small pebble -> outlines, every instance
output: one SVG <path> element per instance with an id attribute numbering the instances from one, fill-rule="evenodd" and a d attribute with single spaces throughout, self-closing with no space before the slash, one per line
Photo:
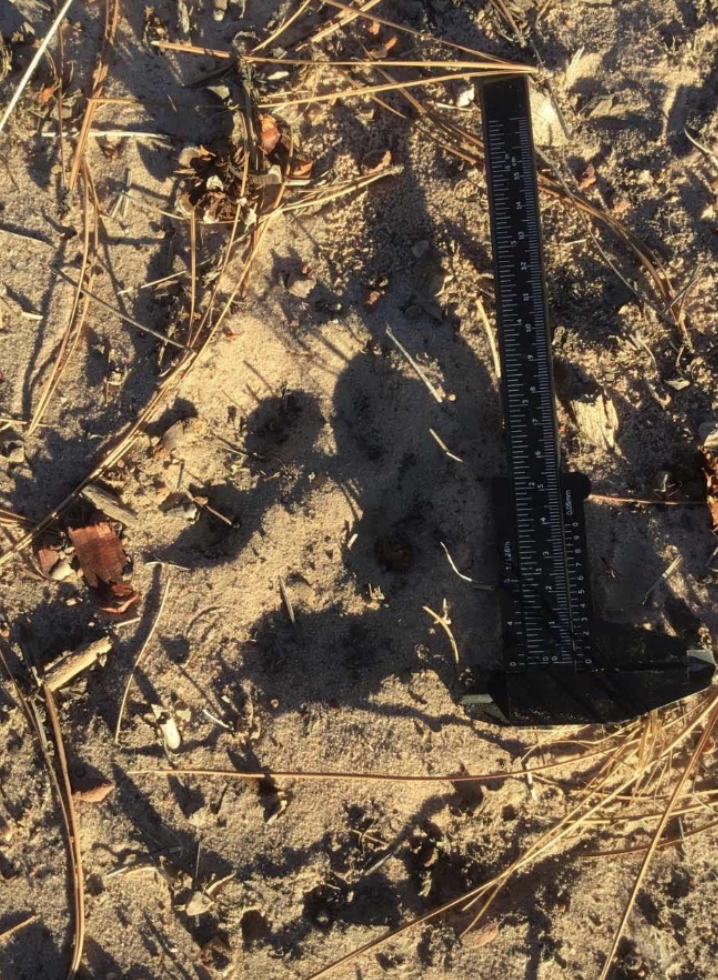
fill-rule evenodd
<path id="1" fill-rule="evenodd" d="M 73 571 L 71 563 L 66 559 L 62 559 L 57 562 L 50 572 L 50 578 L 55 581 L 63 581 L 72 575 Z"/>
<path id="2" fill-rule="evenodd" d="M 430 246 L 430 242 L 426 240 L 420 240 L 413 245 L 411 249 L 413 255 L 418 259 L 423 257 L 429 250 Z"/>
<path id="3" fill-rule="evenodd" d="M 467 85 L 462 87 L 456 97 L 456 104 L 458 108 L 466 108 L 475 100 L 475 87 L 472 85 Z"/>
<path id="4" fill-rule="evenodd" d="M 3 452 L 10 464 L 19 464 L 25 461 L 25 450 L 23 444 L 19 442 L 13 442 L 6 444 L 3 448 Z"/>
<path id="5" fill-rule="evenodd" d="M 204 827 L 207 822 L 207 807 L 202 806 L 189 815 L 188 822 L 194 827 L 199 828 Z"/>

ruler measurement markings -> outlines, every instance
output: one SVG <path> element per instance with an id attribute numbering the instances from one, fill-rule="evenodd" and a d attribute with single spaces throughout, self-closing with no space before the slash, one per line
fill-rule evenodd
<path id="1" fill-rule="evenodd" d="M 518 114 L 502 118 L 505 109 L 498 99 L 492 102 L 490 84 L 484 103 L 492 225 L 496 270 L 495 278 L 510 458 L 514 495 L 520 615 L 523 626 L 523 644 L 534 662 L 572 662 L 573 650 L 568 562 L 558 475 L 559 459 L 555 424 L 549 347 L 544 316 L 545 303 L 528 109 L 517 95 Z M 543 595 L 541 604 L 531 596 L 534 591 Z M 548 615 L 540 607 L 548 601 Z M 514 313 L 520 300 L 523 312 Z M 513 181 L 507 177 L 506 169 L 512 171 Z"/>

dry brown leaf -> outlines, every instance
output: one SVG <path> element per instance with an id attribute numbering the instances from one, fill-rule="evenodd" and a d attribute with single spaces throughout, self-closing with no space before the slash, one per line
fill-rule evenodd
<path id="1" fill-rule="evenodd" d="M 95 804 L 103 801 L 114 789 L 114 785 L 109 782 L 103 781 L 85 787 L 73 789 L 73 798 L 75 802 Z"/>
<path id="2" fill-rule="evenodd" d="M 622 216 L 628 213 L 631 209 L 631 203 L 625 198 L 619 198 L 614 203 L 612 207 L 613 213 L 618 216 Z"/>
<path id="3" fill-rule="evenodd" d="M 260 115 L 260 144 L 265 154 L 270 154 L 276 147 L 280 140 L 281 136 L 276 120 L 270 115 Z"/>
<path id="4" fill-rule="evenodd" d="M 86 580 L 91 587 L 97 588 L 101 581 L 108 584 L 121 582 L 124 569 L 127 563 L 127 557 L 117 534 L 107 521 L 83 527 L 69 528 L 68 533 Z"/>
<path id="5" fill-rule="evenodd" d="M 56 87 L 53 83 L 42 88 L 39 94 L 39 100 L 42 105 L 45 105 L 52 98 L 56 88 Z"/>
<path id="6" fill-rule="evenodd" d="M 392 35 L 387 38 L 385 42 L 373 48 L 369 49 L 369 54 L 371 58 L 382 60 L 388 57 L 390 51 L 395 48 L 398 42 L 398 39 L 396 35 Z"/>
<path id="7" fill-rule="evenodd" d="M 46 577 L 49 577 L 52 570 L 57 564 L 61 557 L 57 550 L 50 546 L 41 546 L 37 548 L 37 558 L 41 573 Z"/>
<path id="8" fill-rule="evenodd" d="M 311 175 L 314 165 L 313 161 L 306 158 L 295 156 L 292 160 L 290 165 L 289 178 L 297 180 L 302 179 L 308 179 Z"/>
<path id="9" fill-rule="evenodd" d="M 115 615 L 119 615 L 125 612 L 138 601 L 139 595 L 129 583 L 123 582 L 116 582 L 108 585 L 102 584 L 98 590 L 98 608 L 102 611 Z"/>
<path id="10" fill-rule="evenodd" d="M 123 581 L 123 572 L 128 560 L 118 536 L 108 522 L 98 523 L 76 528 L 69 528 L 68 532 L 84 575 L 90 587 L 96 590 L 96 599 L 99 609 L 114 615 L 123 613 L 138 600 L 139 596 L 130 583 Z"/>
<path id="11" fill-rule="evenodd" d="M 596 174 L 594 165 L 589 162 L 584 170 L 578 183 L 578 186 L 581 191 L 584 191 L 596 184 Z"/>
<path id="12" fill-rule="evenodd" d="M 373 174 L 385 169 L 390 166 L 392 159 L 391 149 L 371 151 L 364 157 L 362 163 L 362 172 L 365 174 Z"/>

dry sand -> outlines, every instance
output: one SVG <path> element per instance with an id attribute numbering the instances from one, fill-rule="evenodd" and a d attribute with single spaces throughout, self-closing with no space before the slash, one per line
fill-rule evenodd
<path id="1" fill-rule="evenodd" d="M 559 788 L 506 781 L 459 794 L 450 784 L 285 783 L 279 796 L 240 782 L 141 778 L 128 770 L 166 764 L 150 702 L 174 712 L 182 735 L 174 765 L 442 774 L 507 768 L 539 735 L 470 720 L 457 702 L 462 692 L 447 637 L 422 609 L 447 602 L 463 665 L 489 668 L 501 655 L 496 595 L 474 589 L 452 572 L 440 544 L 444 541 L 461 572 L 492 585 L 498 574 L 489 487 L 506 468 L 497 380 L 475 300 L 479 288 L 492 292 L 485 176 L 445 154 L 417 130 L 365 100 L 322 106 L 293 120 L 303 150 L 334 179 L 353 177 L 369 152 L 389 149 L 401 172 L 314 214 L 276 222 L 226 326 L 179 393 L 111 475 L 111 485 L 140 517 L 122 532 L 140 598 L 137 623 L 109 626 L 78 572 L 54 583 L 19 559 L 0 569 L 5 646 L 16 657 L 23 642 L 44 662 L 110 629 L 114 648 L 107 662 L 58 694 L 72 780 L 80 787 L 98 779 L 114 784 L 106 800 L 78 805 L 87 894 L 86 977 L 136 979 L 216 977 L 200 952 L 218 934 L 234 951 L 228 976 L 296 978 L 498 872 L 565 811 Z M 718 153 L 718 8 L 713 0 L 554 1 L 531 32 L 572 137 L 566 141 L 545 91 L 536 93 L 536 140 L 578 180 L 596 172 L 588 193 L 658 251 L 679 284 L 699 272 L 687 305 L 695 351 L 682 350 L 678 333 L 635 300 L 597 254 L 577 216 L 546 199 L 543 217 L 561 427 L 567 464 L 588 474 L 599 494 L 654 497 L 666 470 L 680 497 L 704 494 L 695 458 L 699 427 L 718 414 L 716 165 L 683 132 Z M 344 969 L 343 977 L 597 978 L 635 874 L 635 860 L 580 862 L 570 842 L 564 853 L 539 863 L 501 896 L 487 931 L 460 942 L 453 920 L 441 919 Z M 1 138 L 2 413 L 29 418 L 68 316 L 74 290 L 53 271 L 80 273 L 82 201 L 62 188 L 58 141 L 37 135 L 57 122 L 39 96 L 50 75 L 43 67 Z M 0 505 L 37 520 L 78 484 L 108 441 L 146 402 L 158 383 L 158 343 L 93 305 L 80 344 L 40 430 L 24 441 L 21 427 L 6 430 L 0 460 Z M 2 980 L 64 977 L 70 934 L 63 828 L 42 759 L 6 687 L 0 695 L 0 812 L 15 834 L 0 846 L 0 931 L 37 912 L 38 920 L 0 945 Z M 716 644 L 716 579 L 705 566 L 715 542 L 703 507 L 641 508 L 592 503 L 588 507 L 596 605 L 604 615 Z M 104 212 L 110 213 L 130 167 L 135 197 L 154 208 L 177 210 L 179 150 L 215 138 L 223 119 L 211 94 L 184 86 L 214 64 L 209 57 L 159 53 L 144 43 L 145 5 L 123 2 L 106 94 L 165 101 L 164 106 L 102 108 L 94 125 L 166 133 L 169 140 L 90 141 L 88 156 Z M 614 976 L 687 979 L 717 976 L 715 835 L 658 856 L 637 904 Z M 137 287 L 189 265 L 187 224 L 132 204 L 106 223 L 97 295 L 161 331 L 187 307 L 187 283 L 164 292 Z M 382 13 L 434 33 L 513 58 L 533 59 L 498 35 L 489 5 L 471 0 L 384 0 Z M 75 129 L 102 28 L 103 4 L 76 0 L 65 34 L 65 59 L 75 70 L 66 98 Z M 207 0 L 190 7 L 193 42 L 227 47 L 238 30 L 262 30 L 293 4 L 247 0 L 246 16 L 232 3 L 222 23 Z M 24 21 L 42 38 L 51 22 L 45 3 L 0 0 L 0 26 L 7 37 Z M 112 740 L 123 688 L 170 579 L 166 608 L 129 696 L 119 747 Z M 199 492 L 232 523 L 170 506 L 178 490 Z M 386 337 L 389 326 L 446 400 L 440 407 Z M 172 455 L 152 453 L 157 438 L 177 419 L 196 419 Z M 151 10 L 180 41 L 176 3 L 160 2 Z M 193 890 L 230 875 L 213 901 L 191 905 Z M 405 555 L 405 570 L 386 569 L 377 561 L 377 547 Z M 678 554 L 684 560 L 644 605 L 645 592 Z M 0 87 L 3 106 L 19 80 L 24 56 Z M 202 230 L 198 261 L 211 260 L 217 236 Z M 479 110 L 450 110 L 478 132 Z M 153 869 L 162 866 L 186 876 L 173 885 Z M 428 432 L 431 427 L 462 463 L 447 457 Z M 641 825 L 625 833 L 630 844 L 648 839 Z M 458 91 L 446 89 L 433 98 L 454 106 Z M 382 295 L 370 311 L 364 301 L 371 289 Z M 290 624 L 280 582 L 296 613 Z M 311 281 L 290 285 L 303 266 Z M 616 837 L 599 828 L 598 845 Z"/>

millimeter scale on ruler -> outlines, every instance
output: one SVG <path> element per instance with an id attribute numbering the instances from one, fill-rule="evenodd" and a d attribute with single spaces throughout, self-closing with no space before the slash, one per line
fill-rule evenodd
<path id="1" fill-rule="evenodd" d="M 495 674 L 484 692 L 463 698 L 466 705 L 492 700 L 507 719 L 519 725 L 621 720 L 679 699 L 709 686 L 715 666 L 708 650 L 689 650 L 681 638 L 598 620 L 593 613 L 583 504 L 591 489 L 587 477 L 568 473 L 562 464 L 556 412 L 536 170 L 532 135 L 528 83 L 525 76 L 510 76 L 482 83 L 482 108 L 502 377 L 502 391 L 509 478 L 495 481 L 494 493 L 501 562 L 501 605 L 504 645 L 503 670 Z"/>

